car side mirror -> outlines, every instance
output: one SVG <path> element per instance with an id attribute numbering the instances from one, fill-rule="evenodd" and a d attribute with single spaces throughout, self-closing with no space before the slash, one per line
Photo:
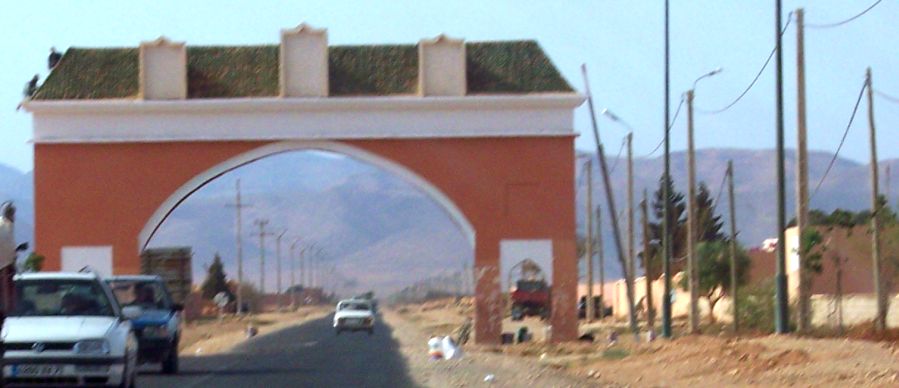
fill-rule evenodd
<path id="1" fill-rule="evenodd" d="M 176 311 L 180 311 L 179 312 L 184 310 L 184 305 L 180 303 L 174 303 L 172 306 L 172 310 Z"/>
<path id="2" fill-rule="evenodd" d="M 28 250 L 29 246 L 30 245 L 26 242 L 18 245 L 15 250 L 16 252 L 20 252 Z"/>
<path id="3" fill-rule="evenodd" d="M 127 306 L 122 308 L 122 314 L 125 319 L 129 320 L 133 320 L 141 316 L 143 312 L 142 308 L 138 306 Z"/>

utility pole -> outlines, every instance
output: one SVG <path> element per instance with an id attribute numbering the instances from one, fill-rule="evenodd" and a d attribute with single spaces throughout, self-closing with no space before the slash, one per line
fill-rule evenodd
<path id="1" fill-rule="evenodd" d="M 687 268 L 688 272 L 690 301 L 689 310 L 689 322 L 690 332 L 694 334 L 699 333 L 698 285 L 698 266 L 696 262 L 695 247 L 697 236 L 696 226 L 697 226 L 696 214 L 695 189 L 696 184 L 695 171 L 695 155 L 694 140 L 693 117 L 693 107 L 694 89 L 686 91 L 687 114 L 688 180 L 688 191 L 687 244 Z"/>
<path id="2" fill-rule="evenodd" d="M 295 253 L 296 245 L 300 243 L 301 240 L 298 238 L 292 242 L 290 249 L 290 261 L 291 265 L 290 282 L 290 305 L 291 309 L 295 307 L 296 302 L 295 298 L 296 294 L 296 277 L 295 279 L 296 271 L 296 258 Z"/>
<path id="3" fill-rule="evenodd" d="M 665 58 L 664 83 L 664 151 L 663 198 L 662 243 L 662 258 L 664 277 L 662 304 L 662 337 L 671 339 L 672 334 L 671 274 L 670 268 L 671 254 L 671 231 L 670 218 L 671 210 L 669 200 L 670 194 L 668 184 L 670 180 L 670 74 L 670 13 L 669 0 L 665 0 L 664 23 L 664 54 Z"/>
<path id="4" fill-rule="evenodd" d="M 882 263 L 881 262 L 880 251 L 881 247 L 880 240 L 880 227 L 879 223 L 880 211 L 878 166 L 876 140 L 876 133 L 874 117 L 873 96 L 873 85 L 871 68 L 868 67 L 866 73 L 868 108 L 869 134 L 870 140 L 872 199 L 871 225 L 872 229 L 872 261 L 875 292 L 877 299 L 877 314 L 875 320 L 875 328 L 879 333 L 886 329 L 887 301 L 888 294 L 885 291 L 881 276 Z"/>
<path id="5" fill-rule="evenodd" d="M 608 210 L 610 214 L 615 244 L 619 263 L 624 271 L 625 275 L 629 313 L 629 325 L 631 330 L 634 334 L 638 334 L 638 329 L 636 319 L 636 313 L 634 303 L 634 294 L 632 278 L 627 274 L 628 269 L 625 257 L 625 250 L 622 243 L 621 234 L 618 222 L 618 217 L 616 209 L 606 160 L 603 146 L 600 139 L 595 115 L 595 111 L 589 87 L 586 66 L 582 64 L 582 70 L 585 82 L 585 91 L 587 95 L 587 100 L 592 122 L 592 128 L 596 144 L 598 157 L 603 177 Z"/>
<path id="6" fill-rule="evenodd" d="M 593 287 L 593 220 L 592 189 L 593 185 L 592 180 L 592 159 L 589 159 L 585 164 L 585 170 L 587 182 L 585 203 L 586 205 L 586 218 L 585 261 L 587 274 L 586 277 L 586 293 L 585 316 L 588 323 L 593 321 L 594 316 Z"/>
<path id="7" fill-rule="evenodd" d="M 734 191 L 733 164 L 729 159 L 727 169 L 729 206 L 730 226 L 730 268 L 731 294 L 733 317 L 733 329 L 736 334 L 739 329 L 739 304 L 737 300 L 738 296 L 737 269 L 737 260 L 736 221 Z"/>
<path id="8" fill-rule="evenodd" d="M 643 199 L 641 203 L 642 220 L 643 260 L 646 284 L 646 296 L 645 296 L 647 316 L 647 327 L 650 332 L 654 332 L 655 315 L 652 285 L 654 277 L 651 268 L 651 258 L 649 254 L 650 250 L 650 240 L 647 192 L 644 188 L 643 195 Z"/>
<path id="9" fill-rule="evenodd" d="M 605 301 L 604 296 L 605 277 L 604 266 L 604 243 L 602 235 L 602 226 L 601 209 L 598 205 L 595 210 L 596 218 L 596 234 L 599 272 L 600 296 L 600 319 L 604 318 Z"/>
<path id="10" fill-rule="evenodd" d="M 785 258 L 786 260 L 785 241 L 786 214 L 785 181 L 784 128 L 783 101 L 783 69 L 782 46 L 782 7 L 781 0 L 775 0 L 776 74 L 776 104 L 777 160 L 776 166 L 777 182 L 777 235 L 775 289 L 776 296 L 775 311 L 775 328 L 777 334 L 784 334 L 789 332 L 788 292 L 787 287 Z"/>
<path id="11" fill-rule="evenodd" d="M 281 300 L 282 292 L 282 282 L 281 259 L 281 240 L 288 230 L 284 229 L 281 233 L 277 235 L 276 240 L 276 259 L 277 257 L 276 266 L 276 271 L 277 275 L 276 284 L 276 291 L 278 308 L 280 309 L 282 306 Z"/>
<path id="12" fill-rule="evenodd" d="M 310 248 L 310 245 L 300 250 L 300 282 L 304 289 L 310 286 L 306 280 L 307 276 L 307 271 L 305 265 L 305 254 L 306 250 Z"/>
<path id="13" fill-rule="evenodd" d="M 628 272 L 629 280 L 634 286 L 636 277 L 635 266 L 635 261 L 634 212 L 634 197 L 633 158 L 632 141 L 633 133 L 629 132 L 626 139 L 627 143 L 627 196 L 628 234 L 627 238 L 628 252 Z"/>
<path id="14" fill-rule="evenodd" d="M 265 246 L 264 242 L 267 235 L 272 235 L 272 233 L 264 231 L 270 220 L 265 219 L 256 219 L 253 224 L 259 227 L 259 232 L 254 236 L 258 236 L 260 240 L 260 286 L 260 294 L 264 296 L 266 292 L 265 285 Z"/>
<path id="15" fill-rule="evenodd" d="M 804 10 L 800 8 L 795 11 L 797 26 L 797 133 L 798 137 L 797 148 L 797 206 L 796 223 L 798 239 L 797 254 L 799 266 L 799 308 L 798 331 L 805 334 L 810 328 L 811 323 L 810 296 L 810 274 L 805 263 L 803 238 L 808 221 L 809 204 L 808 181 L 807 136 L 805 71 L 804 58 Z"/>
<path id="16" fill-rule="evenodd" d="M 236 190 L 236 201 L 232 204 L 226 204 L 226 207 L 234 207 L 236 210 L 236 233 L 235 231 L 237 254 L 237 296 L 236 294 L 237 304 L 236 313 L 239 314 L 243 313 L 243 268 L 242 233 L 242 209 L 246 207 L 251 207 L 251 204 L 246 204 L 241 201 L 241 196 L 240 179 L 237 179 L 235 184 Z"/>

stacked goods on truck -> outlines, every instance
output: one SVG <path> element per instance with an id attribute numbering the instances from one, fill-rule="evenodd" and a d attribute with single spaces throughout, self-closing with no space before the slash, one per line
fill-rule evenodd
<path id="1" fill-rule="evenodd" d="M 509 284 L 513 286 L 510 294 L 511 306 L 511 316 L 512 320 L 521 320 L 527 316 L 538 316 L 544 319 L 548 318 L 550 314 L 550 299 L 551 291 L 550 287 L 546 281 L 545 276 L 538 264 L 531 260 L 525 259 L 512 268 L 509 275 Z"/>
<path id="2" fill-rule="evenodd" d="M 157 275 L 162 278 L 175 303 L 184 304 L 191 290 L 192 282 L 192 251 L 190 247 L 166 247 L 164 248 L 147 248 L 141 255 L 141 273 L 151 275 Z"/>

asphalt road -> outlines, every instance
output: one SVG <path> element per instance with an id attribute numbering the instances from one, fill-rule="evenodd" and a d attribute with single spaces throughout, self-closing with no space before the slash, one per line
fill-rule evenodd
<path id="1" fill-rule="evenodd" d="M 285 387 L 411 387 L 416 386 L 409 375 L 406 363 L 399 351 L 399 345 L 392 339 L 391 328 L 379 320 L 376 325 L 374 335 L 370 336 L 364 332 L 335 334 L 331 324 L 332 316 L 324 318 L 248 340 L 232 353 L 212 356 L 182 357 L 180 374 L 171 376 L 159 374 L 157 365 L 144 366 L 138 380 L 138 387 L 264 387 L 268 388 Z"/>

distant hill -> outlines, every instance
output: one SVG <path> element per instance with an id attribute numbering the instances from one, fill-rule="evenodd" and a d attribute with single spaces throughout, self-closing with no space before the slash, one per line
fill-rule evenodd
<path id="1" fill-rule="evenodd" d="M 255 282 L 259 273 L 259 250 L 252 223 L 258 217 L 270 218 L 273 226 L 289 226 L 291 239 L 282 242 L 282 256 L 286 258 L 294 236 L 318 242 L 326 252 L 322 259 L 326 268 L 333 265 L 345 284 L 386 293 L 439 274 L 455 273 L 473 260 L 471 250 L 462 234 L 438 205 L 399 178 L 349 158 L 307 152 L 285 154 L 262 160 L 229 173 L 198 191 L 174 211 L 151 242 L 152 246 L 191 245 L 195 252 L 194 274 L 196 283 L 201 281 L 214 253 L 219 252 L 223 257 L 228 275 L 235 276 L 234 212 L 226 204 L 234 201 L 234 180 L 241 178 L 245 199 L 254 205 L 244 212 L 244 241 L 245 276 Z M 698 180 L 706 182 L 713 194 L 717 195 L 728 159 L 733 159 L 735 168 L 739 238 L 745 245 L 756 246 L 765 238 L 775 236 L 775 158 L 772 150 L 706 149 L 697 152 Z M 868 166 L 839 158 L 829 176 L 812 200 L 812 207 L 830 211 L 838 207 L 855 210 L 867 208 L 869 200 Z M 19 223 L 17 233 L 22 241 L 31 241 L 33 213 L 32 175 L 0 165 L 0 200 L 13 199 L 19 208 Z M 638 203 L 644 187 L 652 197 L 662 170 L 662 158 L 635 159 L 635 189 Z M 607 217 L 603 228 L 606 251 L 606 272 L 609 279 L 620 277 Z M 832 156 L 823 152 L 810 152 L 810 190 L 814 189 Z M 618 209 L 625 207 L 625 163 L 612 161 L 616 166 L 612 179 Z M 672 170 L 677 190 L 685 191 L 686 173 L 684 152 L 672 153 Z M 787 205 L 790 219 L 794 208 L 794 153 L 787 152 Z M 273 238 L 269 237 L 267 243 L 267 274 L 269 289 L 273 288 L 275 275 Z M 605 205 L 599 169 L 595 169 L 594 204 Z M 581 176 L 577 204 L 579 226 L 583 223 L 584 184 Z M 882 161 L 881 166 L 891 165 L 893 170 L 899 169 L 899 160 Z M 287 286 L 289 265 L 285 258 L 283 287 Z M 723 196 L 719 212 L 726 210 L 726 196 Z M 885 174 L 881 174 L 883 191 L 887 189 Z M 896 190 L 891 191 L 892 204 L 897 202 Z"/>

